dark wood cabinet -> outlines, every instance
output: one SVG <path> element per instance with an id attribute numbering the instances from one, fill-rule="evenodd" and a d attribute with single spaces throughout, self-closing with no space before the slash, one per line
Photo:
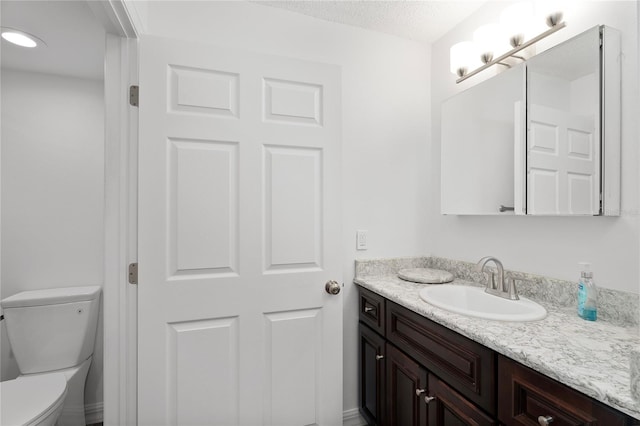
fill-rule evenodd
<path id="1" fill-rule="evenodd" d="M 359 294 L 359 311 L 360 321 L 370 327 L 375 331 L 382 335 L 385 335 L 385 299 L 381 296 L 373 292 L 362 289 Z"/>
<path id="2" fill-rule="evenodd" d="M 427 404 L 424 399 L 428 394 L 427 371 L 416 362 L 397 349 L 393 345 L 387 344 L 386 380 L 387 390 L 387 426 L 427 426 Z"/>
<path id="3" fill-rule="evenodd" d="M 385 339 L 361 322 L 359 327 L 360 367 L 360 409 L 361 413 L 369 425 L 374 426 L 383 426 L 385 423 L 386 404 L 385 393 L 385 366 L 386 362 L 385 349 Z"/>
<path id="4" fill-rule="evenodd" d="M 429 375 L 429 395 L 432 399 L 429 403 L 429 426 L 466 426 L 470 425 L 483 426 L 493 426 L 499 423 L 445 383 L 433 375 Z"/>
<path id="5" fill-rule="evenodd" d="M 392 302 L 386 302 L 386 338 L 419 362 L 431 372 L 458 390 L 463 396 L 476 404 L 492 415 L 496 414 L 496 405 L 495 372 L 496 356 L 495 352 L 478 343 L 473 341 L 399 305 Z"/>
<path id="6" fill-rule="evenodd" d="M 640 423 L 622 413 L 493 351 L 488 348 L 364 288 L 360 288 L 360 411 L 370 425 L 385 426 L 539 426 L 539 419 L 549 418 L 551 426 L 627 426 Z"/>
<path id="7" fill-rule="evenodd" d="M 499 418 L 507 426 L 523 426 L 527 425 L 536 426 L 540 424 L 540 418 L 545 418 L 553 426 L 622 426 L 630 424 L 631 418 L 597 401 L 504 356 L 499 356 Z"/>

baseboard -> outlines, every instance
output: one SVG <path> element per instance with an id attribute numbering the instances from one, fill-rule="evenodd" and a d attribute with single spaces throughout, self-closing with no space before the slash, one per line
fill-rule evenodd
<path id="1" fill-rule="evenodd" d="M 87 425 L 90 425 L 103 422 L 103 402 L 85 405 L 85 420 Z M 363 417 L 360 414 L 358 408 L 343 411 L 343 426 L 366 426 L 367 424 Z"/>
<path id="2" fill-rule="evenodd" d="M 86 404 L 85 407 L 85 421 L 87 425 L 92 425 L 98 423 L 103 423 L 103 402 L 96 402 L 98 403 Z"/>
<path id="3" fill-rule="evenodd" d="M 358 407 L 353 409 L 347 410 L 343 412 L 343 426 L 366 426 L 367 422 L 364 419 L 360 414 Z"/>

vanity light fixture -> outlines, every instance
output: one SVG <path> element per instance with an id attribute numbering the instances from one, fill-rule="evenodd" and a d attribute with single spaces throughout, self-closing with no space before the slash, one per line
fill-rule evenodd
<path id="1" fill-rule="evenodd" d="M 31 34 L 16 29 L 5 27 L 1 27 L 1 37 L 5 40 L 15 45 L 27 48 L 34 48 L 38 46 L 46 46 L 46 43 L 41 39 Z"/>
<path id="2" fill-rule="evenodd" d="M 450 62 L 451 72 L 458 76 L 457 84 L 496 64 L 511 66 L 504 61 L 509 58 L 515 58 L 523 61 L 527 59 L 517 53 L 529 47 L 566 26 L 563 20 L 563 13 L 547 3 L 542 15 L 548 29 L 535 36 L 531 36 L 533 24 L 530 17 L 534 16 L 533 5 L 530 1 L 523 1 L 511 5 L 502 12 L 499 25 L 495 24 L 483 25 L 474 32 L 474 41 L 463 41 L 452 46 L 450 50 Z"/>

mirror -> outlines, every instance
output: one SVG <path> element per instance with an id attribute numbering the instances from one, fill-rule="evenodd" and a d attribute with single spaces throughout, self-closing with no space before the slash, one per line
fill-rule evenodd
<path id="1" fill-rule="evenodd" d="M 595 27 L 558 46 L 530 59 L 527 65 L 527 142 L 526 165 L 526 213 L 532 215 L 602 215 L 601 193 L 606 171 L 602 166 L 602 159 L 607 151 L 607 138 L 601 138 L 601 114 L 603 110 L 601 100 L 601 89 L 602 73 L 600 43 L 602 27 Z M 607 72 L 614 72 L 617 63 L 604 63 Z M 614 171 L 619 174 L 619 161 Z"/>
<path id="2" fill-rule="evenodd" d="M 448 99 L 442 104 L 441 213 L 446 214 L 472 214 L 476 215 L 517 214 L 565 216 L 570 215 L 619 215 L 620 197 L 620 40 L 618 31 L 600 25 L 530 59 L 525 63 L 502 73 Z"/>
<path id="3" fill-rule="evenodd" d="M 456 95 L 442 103 L 441 188 L 441 213 L 446 214 L 477 214 L 484 215 L 513 214 L 514 198 L 514 117 L 516 105 L 523 110 L 525 98 L 525 68 L 523 64 L 506 71 Z"/>

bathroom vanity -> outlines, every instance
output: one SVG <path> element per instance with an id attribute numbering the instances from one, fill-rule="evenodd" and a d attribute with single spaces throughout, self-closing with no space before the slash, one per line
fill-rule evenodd
<path id="1" fill-rule="evenodd" d="M 623 378 L 619 369 L 627 349 L 637 343 L 623 328 L 602 322 L 591 323 L 569 319 L 570 313 L 553 307 L 545 320 L 528 323 L 509 323 L 475 319 L 447 312 L 420 300 L 417 293 L 424 285 L 405 282 L 389 275 L 378 277 L 355 277 L 359 288 L 360 410 L 370 425 L 546 425 L 631 425 L 640 423 L 640 405 L 630 397 L 627 364 L 626 389 L 622 389 Z M 598 334 L 610 327 L 610 332 L 600 342 L 586 342 L 587 336 L 579 336 L 580 327 L 592 328 Z M 594 345 L 593 352 L 579 354 L 590 343 Z M 602 360 L 600 356 L 610 351 L 610 360 Z M 595 358 L 590 362 L 583 363 L 583 358 Z M 563 323 L 568 330 L 558 332 Z"/>

